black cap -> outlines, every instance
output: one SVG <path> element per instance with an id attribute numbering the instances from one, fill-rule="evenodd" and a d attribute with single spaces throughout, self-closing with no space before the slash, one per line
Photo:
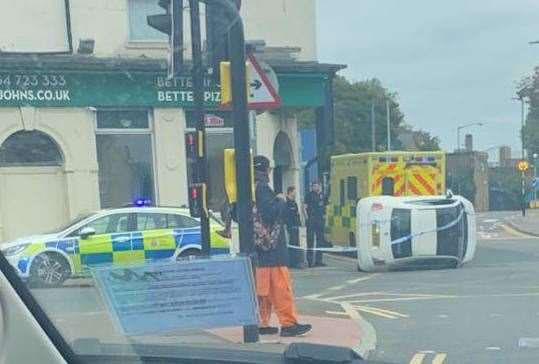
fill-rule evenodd
<path id="1" fill-rule="evenodd" d="M 257 172 L 258 171 L 266 172 L 270 166 L 270 162 L 268 158 L 262 155 L 258 155 L 253 158 L 254 163 L 254 168 Z"/>

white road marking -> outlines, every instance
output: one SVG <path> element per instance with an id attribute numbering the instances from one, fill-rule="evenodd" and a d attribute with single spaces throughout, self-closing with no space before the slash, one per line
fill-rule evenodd
<path id="1" fill-rule="evenodd" d="M 334 315 L 338 315 L 349 316 L 349 314 L 345 312 L 334 311 L 326 310 L 325 312 L 328 314 Z"/>
<path id="2" fill-rule="evenodd" d="M 452 298 L 457 298 L 457 296 L 434 296 L 434 295 L 430 297 L 424 297 L 420 296 L 414 297 L 409 297 L 387 298 L 373 299 L 357 300 L 353 300 L 349 302 L 353 303 L 364 303 L 385 302 L 391 302 L 408 301 L 429 300 L 435 299 Z"/>
<path id="3" fill-rule="evenodd" d="M 340 286 L 336 286 L 328 288 L 328 290 L 330 290 L 331 291 L 344 289 L 347 286 L 343 285 L 338 285 Z"/>
<path id="4" fill-rule="evenodd" d="M 500 351 L 501 349 L 500 347 L 490 346 L 491 347 L 486 347 L 485 350 L 490 351 Z"/>
<path id="5" fill-rule="evenodd" d="M 448 318 L 449 316 L 445 314 L 441 314 L 437 316 L 440 318 Z"/>
<path id="6" fill-rule="evenodd" d="M 374 273 L 364 277 L 357 278 L 355 279 L 347 280 L 346 283 L 349 284 L 353 284 L 364 281 L 374 278 L 374 277 L 379 275 L 379 273 Z"/>
<path id="7" fill-rule="evenodd" d="M 361 341 L 361 350 L 360 355 L 364 357 L 368 357 L 369 353 L 374 351 L 376 348 L 377 338 L 376 331 L 372 325 L 360 315 L 357 311 L 352 308 L 350 304 L 344 303 L 340 303 L 340 305 L 345 312 L 349 315 L 351 319 L 355 320 L 362 329 L 363 337 Z"/>

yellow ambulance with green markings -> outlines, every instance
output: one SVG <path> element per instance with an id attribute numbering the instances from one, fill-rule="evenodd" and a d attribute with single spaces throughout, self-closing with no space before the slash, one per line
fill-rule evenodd
<path id="1" fill-rule="evenodd" d="M 326 209 L 326 239 L 333 244 L 344 246 L 356 246 L 356 214 L 357 202 L 364 197 L 385 195 L 400 196 L 414 196 L 441 195 L 446 193 L 445 176 L 446 161 L 444 152 L 421 152 L 417 151 L 409 152 L 396 151 L 391 152 L 348 154 L 333 156 L 331 160 L 330 192 Z"/>

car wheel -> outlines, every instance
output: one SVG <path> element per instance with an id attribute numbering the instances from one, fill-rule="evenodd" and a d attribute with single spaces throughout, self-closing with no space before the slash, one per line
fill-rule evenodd
<path id="1" fill-rule="evenodd" d="M 201 256 L 201 251 L 197 249 L 188 249 L 179 254 L 178 259 L 181 259 L 191 257 L 196 257 Z"/>
<path id="2" fill-rule="evenodd" d="M 32 285 L 39 287 L 57 287 L 62 285 L 66 279 L 68 279 L 71 274 L 69 263 L 64 257 L 56 253 L 42 253 L 34 258 L 30 270 L 30 278 Z"/>

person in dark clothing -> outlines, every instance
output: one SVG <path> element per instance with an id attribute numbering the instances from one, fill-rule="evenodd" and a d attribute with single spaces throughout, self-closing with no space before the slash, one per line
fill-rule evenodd
<path id="1" fill-rule="evenodd" d="M 322 257 L 322 252 L 310 249 L 325 247 L 324 229 L 325 198 L 321 190 L 321 185 L 317 182 L 312 182 L 311 191 L 305 196 L 305 206 L 307 218 L 307 245 L 308 249 L 307 254 L 307 260 L 309 267 L 320 266 L 325 266 Z"/>
<path id="2" fill-rule="evenodd" d="M 258 258 L 258 264 L 256 268 L 256 289 L 258 298 L 261 324 L 258 331 L 261 335 L 278 333 L 278 329 L 269 325 L 272 309 L 274 308 L 281 326 L 280 336 L 296 336 L 301 335 L 311 330 L 311 325 L 298 323 L 291 282 L 288 267 L 288 252 L 286 236 L 284 229 L 287 216 L 287 207 L 285 198 L 282 194 L 276 195 L 269 185 L 270 162 L 265 156 L 255 156 L 254 161 L 256 186 L 255 193 L 256 208 L 261 221 L 270 231 L 279 223 L 282 230 L 274 247 L 268 250 L 255 246 Z"/>
<path id="3" fill-rule="evenodd" d="M 286 200 L 287 206 L 287 217 L 286 222 L 289 241 L 289 245 L 300 247 L 300 239 L 299 228 L 301 225 L 301 221 L 298 206 L 296 202 L 296 188 L 293 186 L 289 186 L 287 190 Z M 302 269 L 304 266 L 304 258 L 302 249 L 289 248 L 289 267 Z"/>

